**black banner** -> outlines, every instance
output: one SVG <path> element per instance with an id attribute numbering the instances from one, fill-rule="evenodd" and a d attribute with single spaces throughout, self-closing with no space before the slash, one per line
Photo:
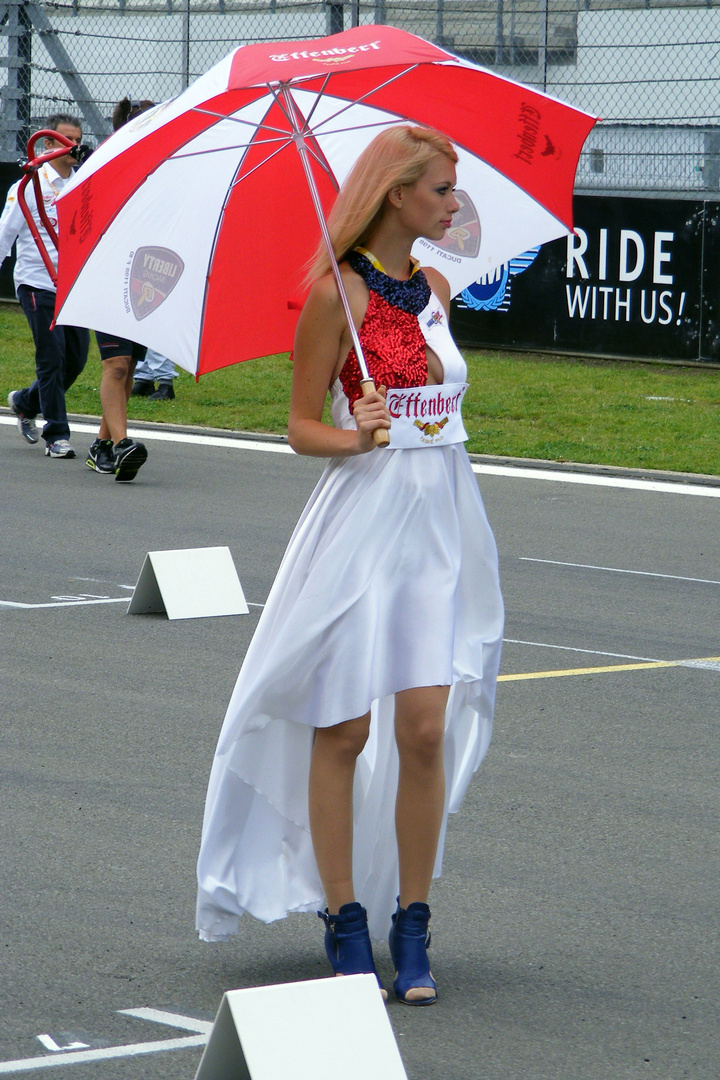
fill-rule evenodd
<path id="1" fill-rule="evenodd" d="M 576 234 L 526 253 L 498 270 L 492 278 L 474 284 L 453 301 L 452 328 L 458 343 L 468 346 L 498 346 L 618 357 L 720 362 L 720 204 L 713 202 L 604 196 L 575 196 L 574 211 Z"/>

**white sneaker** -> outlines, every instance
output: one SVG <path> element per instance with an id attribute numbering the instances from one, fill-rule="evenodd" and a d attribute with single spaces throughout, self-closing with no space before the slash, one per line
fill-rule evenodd
<path id="1" fill-rule="evenodd" d="M 67 439 L 59 439 L 47 444 L 44 455 L 55 458 L 75 458 L 75 453 L 70 443 Z"/>
<path id="2" fill-rule="evenodd" d="M 32 444 L 36 444 L 39 439 L 39 434 L 34 418 L 25 416 L 15 405 L 14 401 L 15 391 L 11 391 L 8 395 L 7 401 L 11 410 L 17 418 L 18 429 L 25 440 Z"/>

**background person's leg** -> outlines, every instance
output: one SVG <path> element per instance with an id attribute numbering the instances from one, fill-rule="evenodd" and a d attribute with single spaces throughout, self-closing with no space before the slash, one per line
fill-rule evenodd
<path id="1" fill-rule="evenodd" d="M 29 388 L 18 393 L 15 403 L 26 415 L 34 415 L 40 410 L 45 421 L 42 436 L 46 443 L 69 439 L 69 429 L 65 404 L 65 338 L 64 327 L 60 326 L 50 329 L 54 315 L 55 293 L 43 290 L 34 290 L 22 285 L 17 292 L 32 332 L 35 345 L 36 382 Z"/>
<path id="2" fill-rule="evenodd" d="M 65 349 L 64 356 L 64 387 L 65 393 L 72 386 L 86 365 L 88 357 L 90 338 L 90 331 L 84 328 L 72 326 L 64 326 Z"/>
<path id="3" fill-rule="evenodd" d="M 110 440 L 116 444 L 127 437 L 127 403 L 132 384 L 134 364 L 130 355 L 112 357 L 102 361 L 102 372 L 100 390 L 100 396 L 102 411 L 102 418 L 98 435 L 99 440 Z"/>

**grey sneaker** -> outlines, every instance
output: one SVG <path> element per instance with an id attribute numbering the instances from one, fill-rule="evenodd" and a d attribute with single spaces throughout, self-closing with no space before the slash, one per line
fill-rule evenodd
<path id="1" fill-rule="evenodd" d="M 112 441 L 96 439 L 90 447 L 86 461 L 86 465 L 91 469 L 102 474 L 113 475 L 115 471 L 115 465 Z"/>
<path id="2" fill-rule="evenodd" d="M 37 427 L 35 423 L 35 417 L 31 418 L 26 416 L 15 406 L 14 401 L 15 391 L 11 391 L 8 395 L 8 405 L 16 417 L 18 424 L 18 428 L 22 436 L 28 443 L 35 444 L 39 441 L 39 435 Z"/>
<path id="3" fill-rule="evenodd" d="M 75 453 L 70 443 L 67 439 L 58 439 L 48 443 L 45 450 L 45 455 L 54 458 L 75 458 Z"/>

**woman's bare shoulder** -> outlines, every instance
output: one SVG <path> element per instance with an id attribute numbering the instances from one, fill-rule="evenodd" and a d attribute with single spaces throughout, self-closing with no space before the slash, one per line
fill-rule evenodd
<path id="1" fill-rule="evenodd" d="M 341 301 L 336 281 L 332 272 L 328 272 L 314 282 L 308 295 L 308 301 L 330 311 L 343 307 Z M 360 302 L 367 297 L 367 288 L 362 278 L 346 263 L 341 263 L 339 269 L 346 294 L 352 305 L 354 301 Z"/>
<path id="2" fill-rule="evenodd" d="M 449 309 L 450 301 L 450 287 L 448 281 L 439 271 L 432 267 L 422 267 L 423 272 L 433 293 L 438 297 L 446 311 Z"/>

